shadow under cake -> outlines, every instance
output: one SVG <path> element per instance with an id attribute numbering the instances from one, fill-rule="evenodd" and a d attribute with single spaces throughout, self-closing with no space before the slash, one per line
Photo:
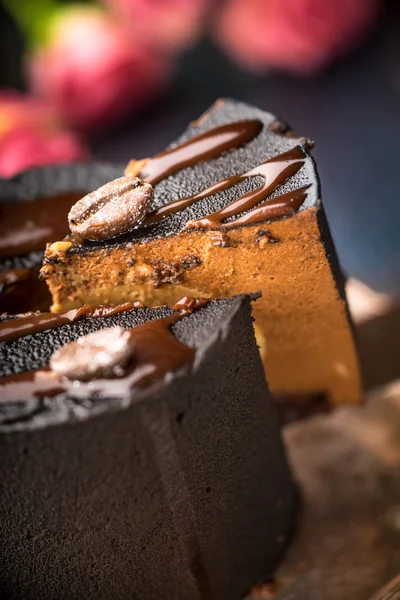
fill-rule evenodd
<path id="1" fill-rule="evenodd" d="M 72 246 L 61 259 L 51 252 L 47 252 L 42 273 L 47 279 L 53 298 L 53 310 L 58 311 L 82 305 L 139 301 L 148 306 L 171 304 L 183 295 L 218 298 L 261 290 L 262 296 L 254 308 L 256 334 L 270 387 L 274 395 L 293 395 L 326 397 L 333 403 L 355 403 L 361 401 L 362 391 L 357 355 L 344 293 L 343 281 L 321 202 L 318 176 L 308 140 L 295 137 L 288 128 L 270 114 L 238 102 L 227 100 L 219 101 L 197 121 L 192 124 L 171 149 L 151 159 L 131 162 L 126 171 L 154 184 L 155 209 L 139 227 L 127 234 L 101 242 L 72 240 Z"/>
<path id="2" fill-rule="evenodd" d="M 18 391 L 7 390 L 14 399 L 7 402 L 5 390 L 12 376 L 16 382 L 26 371 L 46 367 L 54 351 L 83 335 L 119 325 L 136 333 L 177 315 L 171 308 L 130 309 L 111 316 L 80 320 L 18 338 L 0 345 L 0 376 L 1 395 L 0 408 L 0 444 L 3 472 L 0 499 L 0 597 L 22 600 L 85 598 L 159 600 L 241 600 L 251 585 L 271 574 L 288 542 L 296 516 L 296 492 L 285 456 L 275 412 L 270 398 L 252 328 L 250 298 L 243 296 L 211 302 L 172 324 L 170 341 L 187 349 L 189 360 L 144 385 L 128 389 L 126 378 L 69 385 L 66 391 L 38 397 L 38 386 L 21 387 L 23 397 L 17 402 Z M 164 334 L 146 345 L 150 355 L 170 365 L 171 352 L 159 353 Z M 143 346 L 138 342 L 136 371 L 142 369 Z M 15 320 L 4 318 L 2 322 L 15 327 Z"/>

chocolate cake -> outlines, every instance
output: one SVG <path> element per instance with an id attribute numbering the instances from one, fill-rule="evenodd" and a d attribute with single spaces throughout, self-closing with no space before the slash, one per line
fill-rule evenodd
<path id="1" fill-rule="evenodd" d="M 261 290 L 262 294 L 254 309 L 256 333 L 271 390 L 275 394 L 324 397 L 335 403 L 360 401 L 362 395 L 358 361 L 343 286 L 343 281 L 321 202 L 320 186 L 309 139 L 296 137 L 289 128 L 270 114 L 238 102 L 226 100 L 218 102 L 186 131 L 170 149 L 150 159 L 131 161 L 126 172 L 131 177 L 137 176 L 154 187 L 154 210 L 131 231 L 104 241 L 92 233 L 99 224 L 85 230 L 88 235 L 71 237 L 60 246 L 49 246 L 41 274 L 46 277 L 53 297 L 53 311 L 67 310 L 87 303 L 94 305 L 138 301 L 147 306 L 173 303 L 183 295 L 218 298 Z M 73 231 L 85 231 L 75 217 L 70 222 Z"/>
<path id="2" fill-rule="evenodd" d="M 207 302 L 183 300 L 176 309 L 115 307 L 84 315 L 30 315 L 17 319 L 3 317 L 0 326 L 0 448 L 3 472 L 0 499 L 0 598 L 24 600 L 86 598 L 156 600 L 240 600 L 251 586 L 272 572 L 286 545 L 295 518 L 296 491 L 285 458 L 274 408 L 271 402 L 253 332 L 249 296 Z M 118 377 L 87 381 L 85 369 L 94 366 L 84 358 L 102 335 L 105 354 L 114 352 L 111 337 L 132 335 L 133 363 Z M 72 364 L 80 343 L 84 345 L 83 361 Z M 65 385 L 65 371 L 78 379 Z M 106 362 L 95 359 L 94 365 L 104 370 Z M 50 360 L 53 371 L 45 370 Z"/>
<path id="3" fill-rule="evenodd" d="M 97 163 L 79 163 L 66 165 L 55 165 L 35 168 L 17 175 L 10 179 L 0 179 L 0 315 L 4 312 L 16 313 L 31 310 L 49 310 L 51 298 L 46 284 L 38 279 L 39 269 L 42 263 L 46 243 L 62 238 L 69 232 L 67 216 L 72 205 L 86 193 L 117 177 L 121 167 Z"/>

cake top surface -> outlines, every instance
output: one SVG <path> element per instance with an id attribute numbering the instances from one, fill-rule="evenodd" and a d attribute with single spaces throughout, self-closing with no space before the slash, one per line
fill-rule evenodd
<path id="1" fill-rule="evenodd" d="M 108 384 L 100 387 L 92 380 L 74 393 L 74 383 L 56 393 L 52 389 L 48 397 L 36 398 L 32 395 L 16 400 L 14 392 L 11 401 L 5 401 L 5 393 L 0 402 L 0 426 L 26 427 L 30 420 L 37 426 L 53 421 L 58 422 L 69 418 L 83 420 L 94 414 L 121 407 L 152 396 L 163 386 L 168 386 L 181 377 L 190 377 L 191 369 L 196 369 L 201 363 L 206 352 L 226 334 L 236 313 L 250 301 L 249 296 L 238 296 L 232 298 L 211 301 L 191 313 L 183 315 L 170 307 L 148 308 L 135 308 L 96 318 L 84 318 L 30 334 L 0 344 L 0 378 L 0 385 L 10 378 L 18 378 L 33 370 L 46 368 L 57 350 L 84 336 L 106 329 L 117 328 L 140 333 L 147 324 L 156 325 L 157 329 L 151 333 L 151 344 L 156 341 L 161 346 L 165 342 L 164 347 L 156 350 L 155 365 L 167 355 L 168 360 L 155 378 L 146 379 L 146 373 L 139 373 L 141 379 L 139 387 L 127 387 L 128 377 L 100 379 Z M 149 361 L 146 355 L 142 361 L 143 348 L 138 345 L 138 367 L 148 366 L 153 358 L 153 351 Z M 11 319 L 3 318 L 2 323 L 9 323 Z M 171 360 L 170 354 L 177 354 L 176 359 Z M 144 334 L 149 336 L 149 327 Z"/>
<path id="2" fill-rule="evenodd" d="M 297 160 L 298 167 L 281 179 L 278 185 L 270 186 L 265 197 L 269 200 L 304 189 L 303 198 L 294 206 L 295 210 L 301 210 L 319 203 L 319 183 L 314 162 L 309 152 L 310 144 L 308 140 L 294 136 L 288 127 L 271 114 L 245 104 L 231 100 L 219 100 L 199 119 L 190 125 L 184 133 L 167 150 L 153 157 L 140 173 L 141 178 L 154 180 L 154 171 L 160 171 L 160 164 L 170 166 L 161 178 L 155 178 L 153 209 L 157 210 L 172 203 L 200 193 L 204 196 L 183 209 L 173 212 L 161 221 L 152 223 L 147 218 L 142 225 L 126 234 L 103 241 L 82 241 L 71 248 L 70 252 L 81 252 L 124 245 L 130 242 L 142 242 L 182 232 L 190 221 L 198 221 L 218 210 L 222 210 L 242 196 L 260 189 L 264 183 L 260 165 L 285 153 L 298 153 L 301 160 Z M 9 180 L 0 180 L 0 212 L 6 210 L 4 204 L 54 197 L 51 207 L 62 219 L 64 227 L 68 230 L 67 216 L 59 194 L 85 194 L 123 175 L 123 167 L 93 163 L 70 165 L 56 165 L 33 169 L 18 175 Z M 21 245 L 12 244 L 3 251 L 0 243 L 0 270 L 30 267 L 41 260 L 41 249 L 45 243 L 34 247 L 31 235 L 28 241 L 34 251 L 20 252 Z M 210 193 L 210 187 L 231 177 L 239 179 L 230 181 L 230 185 Z M 203 143 L 187 147 L 183 153 L 176 153 L 176 148 L 200 138 Z M 56 228 L 46 241 L 61 239 Z M 15 214 L 17 230 L 18 220 L 24 220 L 20 210 Z M 241 213 L 241 220 L 249 211 L 244 207 Z M 227 216 L 226 223 L 233 222 L 232 217 Z"/>
<path id="3" fill-rule="evenodd" d="M 168 211 L 167 217 L 157 221 L 152 214 L 138 227 L 125 234 L 102 241 L 79 241 L 69 250 L 79 252 L 125 245 L 130 242 L 142 242 L 182 232 L 191 222 L 197 222 L 196 226 L 201 228 L 204 218 L 218 211 L 225 210 L 230 204 L 262 187 L 265 181 L 263 170 L 275 168 L 281 154 L 283 166 L 275 183 L 268 188 L 266 196 L 268 200 L 304 190 L 304 196 L 295 209 L 303 210 L 319 202 L 319 184 L 314 162 L 309 152 L 310 142 L 304 138 L 297 138 L 273 115 L 239 102 L 226 100 L 218 102 L 196 122 L 190 125 L 184 134 L 168 150 L 143 163 L 143 168 L 133 173 L 154 184 L 154 200 L 153 209 L 170 206 L 172 202 L 201 195 L 194 201 L 176 211 Z M 296 163 L 295 168 L 282 173 L 288 162 Z M 200 142 L 194 147 L 186 144 L 197 137 Z M 184 152 L 170 152 L 185 143 Z M 227 184 L 214 188 L 215 184 L 228 179 Z M 238 209 L 235 216 L 244 213 L 248 208 Z M 228 214 L 227 222 L 234 217 Z M 229 138 L 233 141 L 224 143 Z M 137 161 L 139 168 L 142 161 Z M 215 153 L 216 147 L 221 149 Z"/>

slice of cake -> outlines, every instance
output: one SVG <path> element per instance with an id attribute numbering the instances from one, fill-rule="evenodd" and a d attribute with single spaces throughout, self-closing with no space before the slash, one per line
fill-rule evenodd
<path id="1" fill-rule="evenodd" d="M 326 396 L 335 403 L 358 402 L 362 396 L 358 362 L 343 287 L 343 282 L 321 202 L 319 182 L 308 139 L 295 137 L 290 130 L 270 114 L 234 101 L 220 101 L 191 126 L 172 148 L 152 158 L 130 162 L 126 174 L 139 177 L 154 186 L 154 210 L 134 229 L 123 235 L 100 241 L 105 223 L 112 219 L 112 210 L 100 210 L 101 222 L 79 205 L 80 216 L 92 223 L 90 229 L 74 215 L 70 218 L 71 227 L 80 234 L 71 238 L 66 252 L 60 254 L 49 247 L 42 272 L 47 279 L 53 298 L 53 311 L 66 310 L 84 303 L 97 304 L 139 301 L 148 306 L 173 303 L 183 295 L 218 298 L 261 290 L 262 294 L 254 309 L 256 333 L 271 389 L 274 394 Z"/>
<path id="2" fill-rule="evenodd" d="M 271 573 L 285 548 L 296 516 L 296 492 L 285 457 L 275 413 L 266 384 L 252 326 L 250 298 L 244 296 L 207 303 L 182 301 L 178 311 L 167 308 L 119 309 L 107 317 L 107 310 L 71 321 L 44 323 L 40 316 L 1 321 L 0 374 L 0 444 L 3 483 L 0 498 L 0 598 L 16 599 L 83 598 L 159 600 L 241 600 L 251 586 Z"/>
<path id="3" fill-rule="evenodd" d="M 38 274 L 47 242 L 62 239 L 69 231 L 67 217 L 69 211 L 75 202 L 84 194 L 118 176 L 118 167 L 96 163 L 56 165 L 40 167 L 23 172 L 10 179 L 0 179 L 0 314 L 5 312 L 16 313 L 34 310 L 49 310 L 51 299 L 47 285 L 38 279 Z"/>

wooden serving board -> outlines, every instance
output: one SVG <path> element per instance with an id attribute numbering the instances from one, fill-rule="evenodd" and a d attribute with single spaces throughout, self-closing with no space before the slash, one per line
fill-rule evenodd
<path id="1" fill-rule="evenodd" d="M 272 598 L 279 600 L 366 600 L 381 586 L 400 572 L 400 382 L 370 395 L 364 407 L 344 407 L 329 415 L 322 415 L 285 427 L 284 435 L 290 459 L 302 493 L 303 505 L 297 534 L 285 560 L 277 572 L 276 584 L 256 587 L 248 599 L 257 600 Z"/>
<path id="2" fill-rule="evenodd" d="M 400 306 L 389 313 L 359 325 L 357 331 L 365 382 L 368 392 L 365 405 L 361 407 L 343 407 L 330 414 L 320 415 L 284 427 L 284 436 L 290 460 L 301 491 L 303 504 L 297 533 L 283 563 L 277 572 L 275 582 L 255 588 L 247 600 L 273 599 L 278 600 L 367 600 L 392 577 L 400 573 Z M 395 378 L 397 382 L 379 388 L 375 387 Z"/>

